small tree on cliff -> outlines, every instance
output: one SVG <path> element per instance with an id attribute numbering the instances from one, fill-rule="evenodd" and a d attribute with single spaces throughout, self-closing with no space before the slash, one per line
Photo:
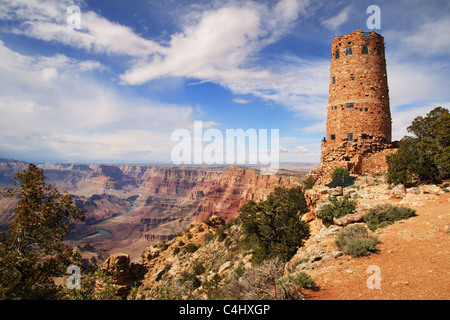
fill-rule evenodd
<path id="1" fill-rule="evenodd" d="M 336 168 L 333 173 L 331 179 L 332 177 L 332 180 L 336 179 L 337 177 L 344 176 L 349 176 L 350 174 L 348 170 L 344 168 L 340 167 L 338 168 Z"/>
<path id="2" fill-rule="evenodd" d="M 407 130 L 415 136 L 405 136 L 400 142 L 399 150 L 386 158 L 388 166 L 388 182 L 397 184 L 400 183 L 405 184 L 410 182 L 414 179 L 421 181 L 437 181 L 441 178 L 447 176 L 450 172 L 450 115 L 448 110 L 441 107 L 437 107 L 431 111 L 424 117 L 420 116 L 415 118 Z"/>
<path id="3" fill-rule="evenodd" d="M 58 297 L 58 289 L 51 277 L 65 275 L 68 266 L 75 263 L 79 263 L 81 256 L 73 252 L 72 248 L 63 244 L 64 238 L 68 231 L 69 224 L 80 219 L 84 219 L 85 212 L 73 204 L 72 198 L 67 194 L 62 195 L 57 189 L 45 184 L 44 172 L 31 163 L 27 170 L 17 173 L 12 184 L 13 188 L 8 189 L 7 196 L 18 197 L 18 203 L 14 210 L 16 216 L 8 232 L 0 235 L 0 298 L 7 299 L 54 299 Z"/>
<path id="4" fill-rule="evenodd" d="M 242 223 L 245 236 L 245 241 L 254 251 L 254 260 L 259 263 L 268 258 L 278 258 L 283 261 L 287 261 L 294 255 L 298 248 L 309 235 L 309 229 L 308 224 L 300 220 L 301 216 L 308 211 L 305 198 L 301 187 L 289 189 L 278 187 L 275 191 L 268 196 L 267 200 L 257 203 L 251 200 L 241 207 L 239 219 Z"/>

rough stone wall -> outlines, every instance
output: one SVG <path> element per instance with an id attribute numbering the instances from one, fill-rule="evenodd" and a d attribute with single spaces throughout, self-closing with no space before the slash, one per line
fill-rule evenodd
<path id="1" fill-rule="evenodd" d="M 335 38 L 332 43 L 329 94 L 327 117 L 327 127 L 326 146 L 331 147 L 336 146 L 347 140 L 349 132 L 355 137 L 360 134 L 362 139 L 367 135 L 381 135 L 389 142 L 391 138 L 391 121 L 384 43 L 384 37 L 372 31 L 367 33 L 358 30 L 346 35 Z M 346 55 L 346 48 L 351 48 L 352 55 Z M 363 46 L 367 46 L 367 54 L 362 54 Z M 352 109 L 346 106 L 353 103 Z M 336 51 L 340 53 L 336 59 Z"/>
<path id="2" fill-rule="evenodd" d="M 317 179 L 317 185 L 331 183 L 331 176 L 335 169 L 341 167 L 346 169 L 352 174 L 360 175 L 371 174 L 377 174 L 387 172 L 386 155 L 390 154 L 396 151 L 398 147 L 396 142 L 388 142 L 386 138 L 382 135 L 373 136 L 369 135 L 364 139 L 362 139 L 362 134 L 355 136 L 354 141 L 342 141 L 339 145 L 332 147 L 328 146 L 323 140 L 322 143 L 321 164 L 309 174 Z"/>

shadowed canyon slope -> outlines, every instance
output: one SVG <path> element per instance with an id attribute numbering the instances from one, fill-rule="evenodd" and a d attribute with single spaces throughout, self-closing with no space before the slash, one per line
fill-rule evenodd
<path id="1" fill-rule="evenodd" d="M 258 170 L 231 166 L 227 168 L 152 166 L 143 165 L 69 164 L 42 164 L 47 181 L 61 191 L 67 190 L 73 197 L 77 205 L 86 210 L 86 220 L 79 223 L 70 231 L 69 244 L 83 248 L 84 252 L 103 252 L 107 255 L 122 251 L 129 253 L 132 259 L 137 259 L 147 246 L 153 242 L 172 238 L 172 235 L 200 222 L 211 215 L 218 215 L 227 220 L 237 215 L 239 207 L 249 200 L 262 201 L 278 186 L 292 187 L 300 184 L 307 172 L 289 171 L 285 170 L 276 175 L 260 175 Z M 27 164 L 23 162 L 10 161 L 1 163 L 2 188 L 6 189 L 15 173 L 26 168 Z M 1 198 L 0 227 L 4 230 L 12 222 L 13 216 L 14 199 Z"/>

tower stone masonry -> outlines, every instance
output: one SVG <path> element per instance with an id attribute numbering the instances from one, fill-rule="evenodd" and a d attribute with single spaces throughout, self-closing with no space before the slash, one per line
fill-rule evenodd
<path id="1" fill-rule="evenodd" d="M 371 139 L 375 136 L 383 137 L 387 143 L 391 141 L 391 122 L 384 42 L 384 38 L 373 31 L 365 32 L 359 30 L 336 38 L 332 41 L 330 77 L 326 130 L 326 147 L 336 147 L 344 141 L 352 141 L 356 139 Z"/>
<path id="2" fill-rule="evenodd" d="M 321 151 L 321 164 L 309 174 L 315 176 L 319 185 L 331 180 L 331 174 L 338 167 L 346 168 L 353 174 L 377 174 L 387 172 L 386 155 L 396 151 L 397 143 L 391 141 L 392 124 L 390 111 L 384 37 L 373 31 L 367 32 L 358 30 L 351 33 L 337 37 L 332 41 L 331 50 L 331 60 L 328 104 L 327 108 L 326 137 L 322 140 Z"/>

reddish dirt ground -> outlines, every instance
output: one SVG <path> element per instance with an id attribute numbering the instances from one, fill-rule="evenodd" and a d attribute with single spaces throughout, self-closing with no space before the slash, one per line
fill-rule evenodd
<path id="1" fill-rule="evenodd" d="M 412 207 L 416 212 L 417 216 L 396 223 L 379 230 L 376 233 L 380 242 L 377 247 L 379 252 L 366 257 L 354 258 L 345 255 L 324 263 L 319 269 L 308 272 L 320 288 L 320 291 L 308 292 L 307 299 L 318 300 L 450 300 L 450 232 L 446 231 L 446 226 L 450 224 L 450 193 L 439 194 L 438 200 L 430 201 L 424 206 Z M 372 265 L 378 266 L 381 278 L 380 289 L 368 289 L 367 280 L 374 273 L 367 273 L 367 268 Z"/>

